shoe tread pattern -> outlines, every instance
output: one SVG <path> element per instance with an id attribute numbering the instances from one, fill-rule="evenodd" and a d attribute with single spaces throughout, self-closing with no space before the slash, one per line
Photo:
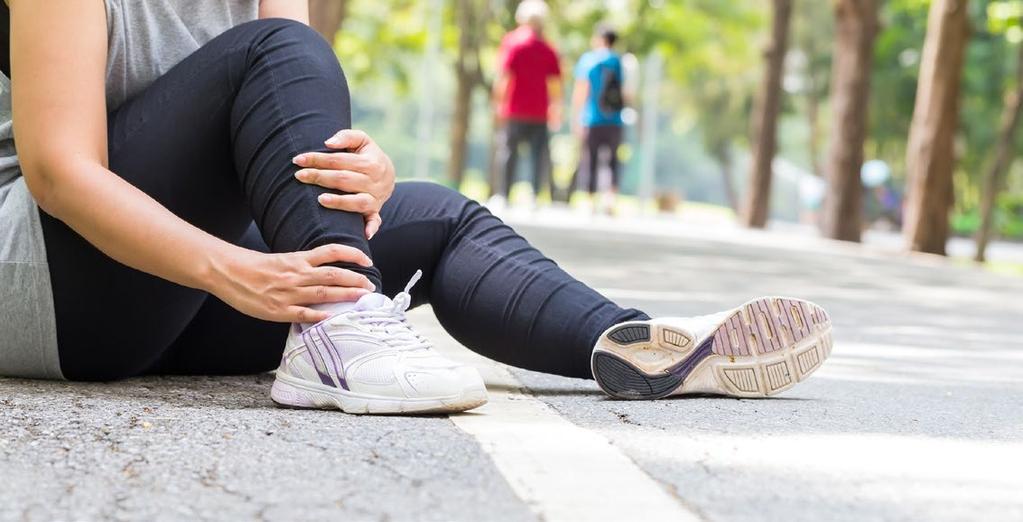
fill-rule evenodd
<path id="1" fill-rule="evenodd" d="M 641 370 L 625 357 L 605 351 L 594 351 L 593 369 L 599 385 L 611 396 L 623 399 L 655 399 L 667 396 L 679 388 L 697 365 L 709 357 L 718 356 L 712 366 L 722 393 L 742 397 L 761 397 L 778 393 L 804 380 L 819 367 L 830 353 L 832 345 L 830 317 L 818 306 L 801 300 L 782 298 L 761 298 L 747 303 L 730 315 L 684 360 L 655 373 Z M 647 325 L 625 324 L 609 332 L 606 336 L 619 345 L 631 345 L 651 341 L 652 333 Z M 691 340 L 669 329 L 661 328 L 658 340 L 662 347 L 690 345 Z"/>
<path id="2" fill-rule="evenodd" d="M 642 342 L 648 342 L 650 339 L 650 327 L 645 324 L 627 324 L 619 327 L 608 333 L 607 336 L 617 343 L 623 345 L 627 345 Z"/>
<path id="3" fill-rule="evenodd" d="M 624 399 L 657 399 L 665 396 L 677 389 L 685 376 L 674 373 L 665 373 L 661 375 L 648 375 L 624 360 L 612 354 L 605 352 L 594 353 L 593 368 L 598 383 L 604 391 L 615 398 Z"/>
<path id="4" fill-rule="evenodd" d="M 715 354 L 729 357 L 731 362 L 721 363 L 719 378 L 725 386 L 742 396 L 758 396 L 773 395 L 805 379 L 820 366 L 830 353 L 832 342 L 830 331 L 831 319 L 823 309 L 809 302 L 784 298 L 762 298 L 747 303 L 724 321 L 713 334 Z M 737 357 L 748 358 L 736 362 Z"/>

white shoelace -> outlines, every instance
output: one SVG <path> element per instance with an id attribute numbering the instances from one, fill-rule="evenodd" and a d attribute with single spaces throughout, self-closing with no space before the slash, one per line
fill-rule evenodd
<path id="1" fill-rule="evenodd" d="M 431 343 L 415 331 L 407 321 L 406 312 L 411 303 L 410 291 L 414 285 L 422 277 L 422 270 L 417 270 L 405 287 L 403 291 L 396 295 L 389 303 L 375 310 L 355 311 L 346 314 L 350 319 L 359 324 L 366 326 L 373 332 L 381 335 L 383 341 L 390 346 L 403 351 L 426 349 L 433 347 Z"/>

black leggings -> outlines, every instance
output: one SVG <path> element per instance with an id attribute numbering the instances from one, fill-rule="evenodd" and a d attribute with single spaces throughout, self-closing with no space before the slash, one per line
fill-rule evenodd
<path id="1" fill-rule="evenodd" d="M 113 171 L 192 224 L 227 241 L 261 251 L 292 252 L 332 243 L 351 245 L 372 254 L 374 268 L 345 267 L 362 271 L 390 296 L 399 291 L 416 269 L 424 270 L 424 279 L 413 289 L 413 304 L 431 303 L 441 323 L 457 340 L 483 355 L 519 367 L 576 377 L 589 377 L 589 353 L 600 331 L 617 322 L 647 317 L 638 311 L 622 309 L 567 274 L 481 206 L 446 188 L 428 183 L 400 183 L 382 211 L 383 227 L 370 243 L 364 239 L 362 216 L 322 208 L 315 198 L 325 190 L 297 182 L 291 158 L 298 153 L 323 149 L 323 139 L 351 125 L 348 88 L 334 53 L 316 33 L 302 24 L 281 20 L 262 20 L 235 27 L 204 46 L 109 116 L 109 162 Z M 108 380 L 146 374 L 242 374 L 269 371 L 278 364 L 289 326 L 247 317 L 206 292 L 185 288 L 127 267 L 108 258 L 58 220 L 43 215 L 43 227 L 54 292 L 61 369 L 71 380 Z"/>

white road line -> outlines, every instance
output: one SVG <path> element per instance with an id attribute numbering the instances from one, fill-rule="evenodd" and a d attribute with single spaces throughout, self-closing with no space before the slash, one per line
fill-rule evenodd
<path id="1" fill-rule="evenodd" d="M 488 384 L 490 403 L 467 414 L 451 416 L 452 422 L 479 442 L 516 493 L 542 519 L 549 522 L 588 520 L 639 520 L 653 518 L 676 521 L 694 521 L 700 518 L 680 503 L 667 489 L 644 472 L 605 437 L 571 423 L 543 402 L 520 391 L 523 386 L 503 367 L 462 349 L 452 349 L 458 344 L 449 338 L 426 311 L 426 317 L 418 310 L 411 314 L 416 325 L 452 358 L 470 361 L 479 368 Z"/>

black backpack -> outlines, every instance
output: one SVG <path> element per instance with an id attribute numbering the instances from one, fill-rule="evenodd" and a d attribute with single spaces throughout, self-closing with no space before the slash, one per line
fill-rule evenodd
<path id="1" fill-rule="evenodd" d="M 615 69 L 609 67 L 605 67 L 603 73 L 603 87 L 599 97 L 598 102 L 601 112 L 608 114 L 613 114 L 622 111 L 625 107 L 623 91 L 620 75 L 616 73 Z"/>

